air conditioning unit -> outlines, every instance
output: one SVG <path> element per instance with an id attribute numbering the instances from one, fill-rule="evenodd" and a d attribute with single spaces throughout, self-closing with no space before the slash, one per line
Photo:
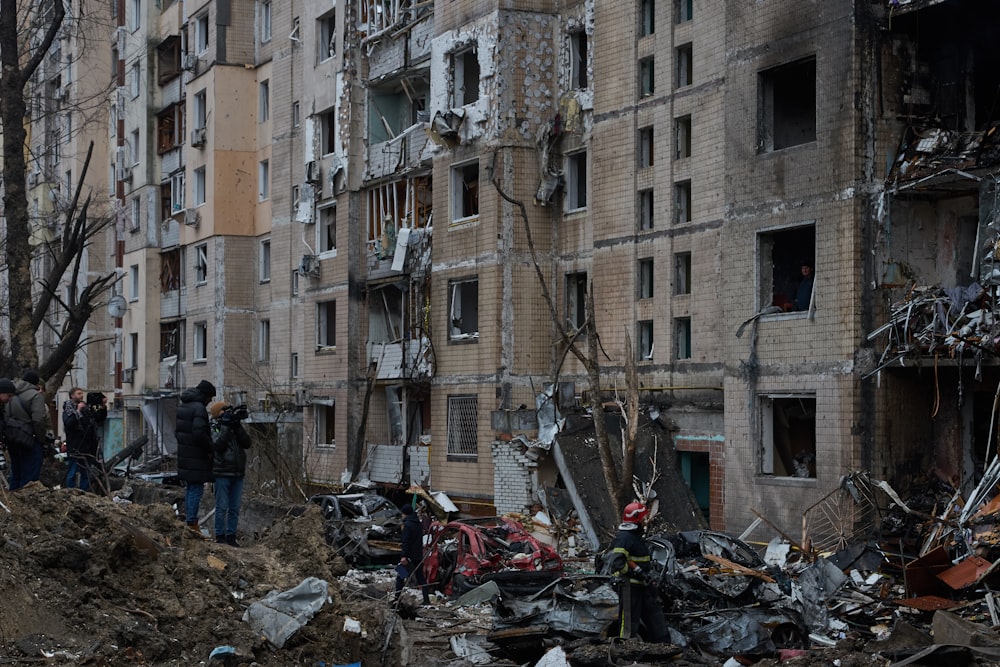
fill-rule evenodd
<path id="1" fill-rule="evenodd" d="M 56 87 L 55 95 L 56 99 L 63 101 L 67 100 L 69 96 L 69 90 L 68 86 L 62 86 L 57 88 Z"/>
<path id="2" fill-rule="evenodd" d="M 321 174 L 320 166 L 317 161 L 313 160 L 306 163 L 305 178 L 306 182 L 313 184 L 319 183 Z"/>
<path id="3" fill-rule="evenodd" d="M 191 145 L 194 147 L 200 147 L 205 145 L 207 129 L 204 127 L 192 129 L 191 136 Z"/>
<path id="4" fill-rule="evenodd" d="M 122 382 L 130 384 L 134 382 L 134 368 L 123 368 L 122 371 Z"/>
<path id="5" fill-rule="evenodd" d="M 197 65 L 198 59 L 197 55 L 189 53 L 184 56 L 182 66 L 183 70 L 192 70 L 196 69 Z"/>
<path id="6" fill-rule="evenodd" d="M 300 262 L 298 272 L 300 276 L 315 276 L 319 274 L 319 263 L 316 255 L 303 255 Z"/>
<path id="7" fill-rule="evenodd" d="M 37 186 L 39 179 L 40 175 L 40 171 L 33 171 L 29 173 L 27 178 L 28 186 L 33 188 L 33 187 Z"/>
<path id="8" fill-rule="evenodd" d="M 132 177 L 132 166 L 122 166 L 120 173 L 120 181 L 131 181 Z"/>
<path id="9" fill-rule="evenodd" d="M 295 392 L 295 405 L 300 407 L 304 406 L 308 404 L 311 398 L 311 391 L 307 389 L 297 389 Z"/>
<path id="10" fill-rule="evenodd" d="M 184 224 L 194 227 L 197 227 L 200 222 L 200 214 L 197 209 L 188 208 L 184 210 Z"/>

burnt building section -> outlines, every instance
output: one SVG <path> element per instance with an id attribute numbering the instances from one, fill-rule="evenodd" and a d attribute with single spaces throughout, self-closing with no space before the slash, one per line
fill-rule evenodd
<path id="1" fill-rule="evenodd" d="M 912 2 L 892 7 L 882 46 L 882 102 L 893 117 L 897 142 L 879 203 L 873 241 L 876 314 L 869 337 L 875 358 L 865 378 L 878 386 L 876 411 L 877 473 L 899 484 L 930 472 L 966 492 L 971 491 L 996 453 L 996 388 L 1000 380 L 997 362 L 997 291 L 1000 263 L 1000 200 L 997 189 L 1000 164 L 1000 58 L 994 46 L 1000 34 L 1000 8 L 968 2 Z"/>
<path id="2" fill-rule="evenodd" d="M 432 156 L 435 144 L 430 140 L 428 103 L 434 18 L 433 5 L 362 3 L 362 17 L 366 31 L 361 41 L 366 69 L 365 167 L 361 187 L 361 230 L 365 234 L 362 302 L 362 316 L 367 323 L 364 354 L 368 364 L 360 402 L 365 415 L 362 466 L 369 480 L 383 485 L 430 485 L 431 382 L 435 373 L 435 359 L 431 336 L 430 299 L 433 210 Z"/>

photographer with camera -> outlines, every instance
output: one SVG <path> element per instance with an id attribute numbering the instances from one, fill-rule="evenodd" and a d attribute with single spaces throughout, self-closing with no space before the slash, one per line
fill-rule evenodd
<path id="1" fill-rule="evenodd" d="M 99 442 L 98 426 L 107 419 L 107 399 L 101 392 L 89 392 L 84 399 L 84 389 L 73 386 L 68 400 L 64 402 L 62 410 L 62 419 L 66 437 L 68 468 L 65 480 L 65 488 L 73 488 L 77 486 L 77 475 L 79 475 L 79 488 L 84 491 L 90 490 L 90 476 L 96 465 Z"/>
<path id="2" fill-rule="evenodd" d="M 251 445 L 251 441 L 241 422 L 249 416 L 246 406 L 233 406 L 220 401 L 209 405 L 214 456 L 213 461 L 213 472 L 215 476 L 215 484 L 214 488 L 216 503 L 215 518 L 215 541 L 233 546 L 239 546 L 236 537 L 244 480 L 247 456 L 246 451 Z"/>

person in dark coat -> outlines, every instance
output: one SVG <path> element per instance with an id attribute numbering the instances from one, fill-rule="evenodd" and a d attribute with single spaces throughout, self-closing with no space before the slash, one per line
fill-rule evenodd
<path id="1" fill-rule="evenodd" d="M 814 279 L 812 262 L 804 259 L 801 263 L 801 280 L 797 288 L 794 303 L 794 310 L 799 311 L 808 310 L 810 306 L 812 297 Z"/>
<path id="2" fill-rule="evenodd" d="M 229 405 L 220 401 L 209 405 L 208 410 L 211 417 L 211 426 L 214 456 L 213 461 L 213 473 L 215 477 L 215 542 L 238 546 L 236 535 L 245 474 L 247 456 L 245 451 L 251 447 L 251 439 Z"/>
<path id="3" fill-rule="evenodd" d="M 656 588 L 646 581 L 651 574 L 648 568 L 651 559 L 648 547 L 644 539 L 642 524 L 648 514 L 648 509 L 642 503 L 634 502 L 626 506 L 621 524 L 604 557 L 604 571 L 621 578 L 620 586 L 619 637 L 623 638 L 638 637 L 641 623 L 645 628 L 644 637 L 648 642 L 665 642 L 669 636 Z"/>
<path id="4" fill-rule="evenodd" d="M 30 482 L 39 480 L 43 458 L 43 449 L 50 427 L 49 414 L 44 395 L 37 389 L 41 383 L 38 373 L 33 370 L 27 370 L 22 379 L 14 382 L 16 392 L 13 397 L 5 406 L 5 418 L 12 417 L 31 423 L 34 431 L 34 442 L 29 452 L 9 447 L 10 467 L 9 486 L 10 490 L 16 490 Z"/>
<path id="5" fill-rule="evenodd" d="M 85 401 L 84 389 L 73 386 L 68 400 L 64 402 L 62 410 L 62 419 L 66 438 L 68 467 L 65 482 L 65 488 L 74 488 L 77 484 L 77 477 L 79 473 L 79 488 L 84 491 L 90 490 L 90 474 L 97 460 L 99 440 L 98 426 L 107 419 L 106 397 L 100 403 Z"/>
<path id="6" fill-rule="evenodd" d="M 396 569 L 397 575 L 395 586 L 397 600 L 407 580 L 410 576 L 414 577 L 422 594 L 423 604 L 429 606 L 430 600 L 422 565 L 423 553 L 423 527 L 420 519 L 416 514 L 412 506 L 408 503 L 401 508 L 404 518 L 401 540 L 401 560 Z"/>
<path id="7" fill-rule="evenodd" d="M 183 391 L 180 396 L 180 403 L 177 409 L 175 427 L 175 436 L 177 443 L 177 466 L 178 478 L 186 484 L 185 505 L 185 524 L 200 534 L 199 521 L 199 511 L 205 483 L 214 481 L 212 437 L 206 406 L 216 394 L 215 385 L 203 379 L 197 386 Z"/>

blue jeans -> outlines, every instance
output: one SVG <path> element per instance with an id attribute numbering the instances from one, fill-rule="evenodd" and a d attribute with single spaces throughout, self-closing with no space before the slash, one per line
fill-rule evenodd
<path id="1" fill-rule="evenodd" d="M 41 445 L 36 445 L 26 452 L 16 450 L 15 446 L 7 449 L 10 467 L 9 480 L 9 490 L 15 490 L 23 487 L 29 482 L 38 480 L 40 476 L 43 454 Z"/>
<path id="2" fill-rule="evenodd" d="M 74 488 L 76 485 L 76 477 L 79 473 L 79 488 L 84 491 L 90 490 L 89 468 L 85 459 L 72 456 L 68 457 L 68 469 L 65 481 L 65 488 Z"/>
<path id="3" fill-rule="evenodd" d="M 230 535 L 236 536 L 240 506 L 244 483 L 244 477 L 217 477 L 215 481 L 215 497 L 216 501 L 215 518 L 215 537 Z"/>
<path id="4" fill-rule="evenodd" d="M 193 483 L 189 482 L 186 484 L 185 505 L 185 523 L 190 524 L 198 522 L 199 516 L 200 503 L 204 492 L 204 483 Z"/>

